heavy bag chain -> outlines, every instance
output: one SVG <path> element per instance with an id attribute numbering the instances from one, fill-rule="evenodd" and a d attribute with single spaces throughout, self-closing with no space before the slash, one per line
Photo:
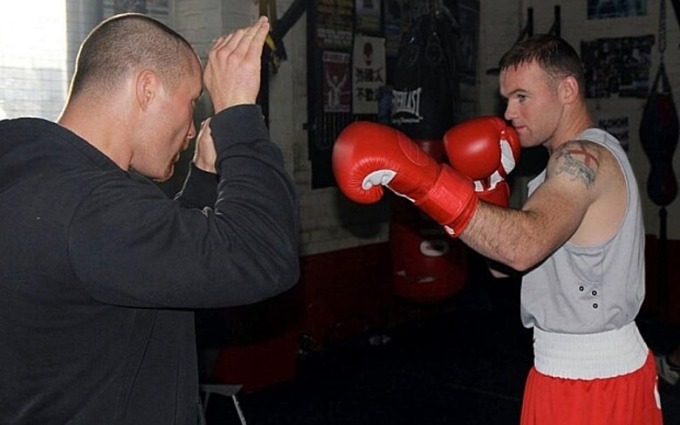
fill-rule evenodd
<path id="1" fill-rule="evenodd" d="M 664 53 L 666 49 L 666 4 L 665 0 L 660 0 L 660 6 L 659 39 L 658 50 L 660 54 L 660 63 L 663 64 L 664 58 Z"/>

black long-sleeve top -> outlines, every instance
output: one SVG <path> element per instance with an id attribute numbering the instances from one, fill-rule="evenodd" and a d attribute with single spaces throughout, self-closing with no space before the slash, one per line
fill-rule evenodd
<path id="1" fill-rule="evenodd" d="M 144 424 L 197 424 L 198 388 L 193 308 L 212 308 L 254 303 L 282 292 L 294 285 L 299 277 L 297 201 L 294 184 L 284 169 L 280 150 L 270 139 L 258 106 L 238 106 L 226 110 L 211 119 L 211 130 L 216 144 L 218 177 L 192 167 L 178 199 L 170 200 L 152 181 L 122 169 L 87 142 L 56 124 L 32 118 L 0 121 L 0 424 Z"/>

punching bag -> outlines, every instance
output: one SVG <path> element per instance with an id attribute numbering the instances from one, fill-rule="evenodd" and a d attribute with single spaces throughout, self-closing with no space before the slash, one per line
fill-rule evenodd
<path id="1" fill-rule="evenodd" d="M 663 61 L 661 63 L 643 112 L 640 128 L 640 138 L 644 151 L 650 162 L 650 170 L 647 182 L 647 192 L 651 200 L 659 206 L 665 206 L 669 204 L 676 198 L 678 189 L 672 163 L 680 132 L 678 117 Z"/>
<path id="2" fill-rule="evenodd" d="M 391 97 L 390 124 L 410 137 L 428 154 L 439 162 L 446 162 L 446 156 L 442 141 L 443 135 L 454 123 L 459 109 L 459 87 L 455 65 L 456 37 L 453 23 L 431 5 L 431 12 L 420 17 L 402 37 L 395 66 Z M 461 290 L 467 277 L 467 265 L 466 248 L 460 241 L 450 238 L 439 225 L 405 199 L 395 196 L 391 199 L 390 242 L 394 290 L 397 295 L 409 301 L 426 304 L 439 302 L 447 299 Z"/>
<path id="3" fill-rule="evenodd" d="M 665 0 L 660 0 L 660 7 L 659 41 L 660 63 L 656 76 L 644 109 L 640 127 L 640 139 L 645 153 L 648 157 L 650 162 L 650 170 L 647 183 L 647 192 L 651 200 L 660 207 L 659 214 L 660 221 L 659 240 L 659 268 L 657 302 L 660 314 L 664 316 L 668 314 L 668 300 L 670 296 L 668 281 L 667 211 L 666 206 L 672 202 L 677 195 L 677 183 L 672 166 L 673 156 L 678 142 L 679 130 L 678 118 L 669 81 L 666 72 L 663 58 L 666 45 L 666 7 Z"/>
<path id="4" fill-rule="evenodd" d="M 460 114 L 460 91 L 456 65 L 457 37 L 454 23 L 439 12 L 435 10 L 417 19 L 402 37 L 397 57 L 393 78 L 391 121 L 393 126 L 413 139 L 440 140 L 445 132 L 452 126 Z"/>

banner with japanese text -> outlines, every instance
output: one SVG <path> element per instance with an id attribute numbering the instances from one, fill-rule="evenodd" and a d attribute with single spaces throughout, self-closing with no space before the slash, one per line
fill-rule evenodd
<path id="1" fill-rule="evenodd" d="M 354 42 L 352 66 L 352 99 L 353 105 L 352 110 L 353 114 L 377 114 L 378 110 L 378 91 L 380 87 L 385 85 L 386 74 L 385 63 L 385 39 L 381 37 L 374 37 L 357 34 L 354 38 Z"/>

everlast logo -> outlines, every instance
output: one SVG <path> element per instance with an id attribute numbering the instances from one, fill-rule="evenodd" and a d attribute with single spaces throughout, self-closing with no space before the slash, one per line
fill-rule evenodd
<path id="1" fill-rule="evenodd" d="M 403 91 L 393 90 L 392 95 L 392 121 L 394 124 L 413 123 L 421 122 L 423 118 L 420 114 L 420 101 L 422 88 L 418 88 L 410 91 Z M 407 116 L 396 117 L 397 115 L 401 115 L 403 114 Z"/>

